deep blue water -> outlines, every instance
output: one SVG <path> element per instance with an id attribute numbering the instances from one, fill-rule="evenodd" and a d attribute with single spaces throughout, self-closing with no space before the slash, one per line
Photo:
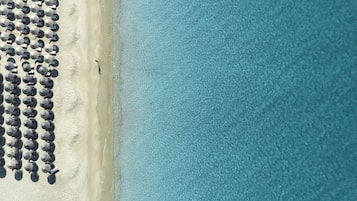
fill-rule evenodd
<path id="1" fill-rule="evenodd" d="M 119 21 L 120 49 L 120 77 L 119 90 L 122 120 L 119 135 L 119 155 L 117 159 L 120 170 L 120 178 L 117 182 L 117 200 L 127 201 L 220 200 L 228 201 L 322 200 L 357 201 L 357 1 L 353 0 L 304 0 L 300 1 L 250 0 L 121 0 Z"/>

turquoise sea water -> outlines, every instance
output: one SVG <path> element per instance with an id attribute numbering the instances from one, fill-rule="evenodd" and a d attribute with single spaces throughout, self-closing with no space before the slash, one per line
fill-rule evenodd
<path id="1" fill-rule="evenodd" d="M 120 177 L 116 184 L 117 200 L 127 201 L 220 200 L 228 201 L 299 200 L 328 200 L 351 201 L 357 200 L 357 0 L 280 1 L 216 0 L 121 0 L 120 13 L 117 19 L 120 45 L 120 77 L 119 90 L 122 120 L 120 124 L 117 162 L 120 169 Z"/>

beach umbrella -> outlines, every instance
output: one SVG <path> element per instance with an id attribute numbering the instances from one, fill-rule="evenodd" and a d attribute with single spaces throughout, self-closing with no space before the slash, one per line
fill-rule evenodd
<path id="1" fill-rule="evenodd" d="M 7 106 L 5 110 L 6 114 L 12 115 L 15 116 L 19 116 L 20 114 L 20 109 L 17 107 L 13 105 L 7 105 Z"/>
<path id="2" fill-rule="evenodd" d="M 53 102 L 51 100 L 47 99 L 44 100 L 43 99 L 40 103 L 40 106 L 45 109 L 52 109 L 53 107 Z"/>
<path id="3" fill-rule="evenodd" d="M 1 51 L 5 51 L 11 47 L 11 45 L 4 43 L 0 43 L 0 49 Z"/>
<path id="4" fill-rule="evenodd" d="M 9 71 L 13 70 L 13 69 L 17 68 L 17 65 L 15 63 L 11 62 L 7 62 L 5 65 L 5 69 Z M 16 77 L 17 79 L 17 76 L 12 74 L 9 74 L 13 76 L 13 77 L 10 77 L 11 80 L 6 80 L 8 81 L 12 81 L 12 78 L 14 77 L 15 78 Z"/>
<path id="5" fill-rule="evenodd" d="M 13 12 L 16 19 L 22 19 L 25 15 L 21 10 L 15 9 Z"/>
<path id="6" fill-rule="evenodd" d="M 44 42 L 41 40 L 35 41 L 37 40 L 33 40 L 32 42 L 31 40 L 30 46 L 32 49 L 36 49 L 35 50 L 40 52 L 44 46 Z"/>
<path id="7" fill-rule="evenodd" d="M 25 29 L 26 25 L 21 22 L 18 21 L 14 23 L 15 27 L 15 28 L 17 31 L 21 31 Z"/>
<path id="8" fill-rule="evenodd" d="M 54 115 L 53 111 L 49 110 L 45 110 L 41 112 L 41 116 L 43 119 L 52 121 L 54 119 Z"/>
<path id="9" fill-rule="evenodd" d="M 42 161 L 47 163 L 50 162 L 54 162 L 55 158 L 56 157 L 52 154 L 46 152 L 42 154 L 41 159 Z"/>
<path id="10" fill-rule="evenodd" d="M 9 26 L 10 22 L 11 21 L 5 18 L 1 18 L 0 21 L 0 25 L 4 27 L 5 27 Z"/>
<path id="11" fill-rule="evenodd" d="M 27 84 L 28 85 L 35 85 L 37 82 L 36 76 L 35 78 L 33 75 L 25 75 L 23 78 L 23 82 Z"/>
<path id="12" fill-rule="evenodd" d="M 5 54 L 7 55 L 14 56 L 15 54 L 15 49 L 11 46 L 6 50 Z"/>
<path id="13" fill-rule="evenodd" d="M 13 84 L 6 84 L 5 86 L 5 90 L 6 92 L 10 92 L 11 94 L 15 94 L 13 93 L 11 92 L 17 92 L 15 91 L 19 90 L 18 86 L 17 86 Z"/>
<path id="14" fill-rule="evenodd" d="M 8 168 L 12 170 L 16 169 L 20 169 L 22 165 L 21 162 L 21 160 L 17 160 L 13 159 L 9 162 L 8 167 Z"/>
<path id="15" fill-rule="evenodd" d="M 23 47 L 19 46 L 15 47 L 15 54 L 19 56 L 24 54 L 25 50 Z"/>
<path id="16" fill-rule="evenodd" d="M 0 15 L 7 15 L 9 13 L 10 9 L 5 6 L 1 5 L 3 6 L 0 6 Z"/>
<path id="17" fill-rule="evenodd" d="M 30 58 L 35 60 L 41 57 L 43 55 L 39 52 L 34 50 L 29 50 Z"/>
<path id="18" fill-rule="evenodd" d="M 27 16 L 23 16 L 25 17 L 21 18 L 21 22 L 26 25 L 29 25 L 31 21 L 29 17 Z"/>
<path id="19" fill-rule="evenodd" d="M 25 5 L 21 8 L 21 10 L 22 12 L 26 14 L 27 14 L 31 11 L 30 10 L 29 6 Z"/>
<path id="20" fill-rule="evenodd" d="M 7 135 L 9 135 L 9 136 L 17 138 L 20 137 L 20 133 L 21 134 L 18 128 L 16 127 L 9 127 L 6 131 Z"/>
<path id="21" fill-rule="evenodd" d="M 21 55 L 21 59 L 20 60 L 24 59 L 27 60 L 30 58 L 30 53 L 27 51 L 26 51 Z"/>
<path id="22" fill-rule="evenodd" d="M 45 0 L 45 4 L 48 6 L 52 7 L 54 10 L 58 5 L 58 0 Z"/>
<path id="23" fill-rule="evenodd" d="M 24 124 L 25 127 L 32 129 L 36 129 L 37 127 L 37 121 L 33 118 L 28 118 L 30 119 L 25 119 Z"/>
<path id="24" fill-rule="evenodd" d="M 21 122 L 20 124 L 20 120 L 19 118 L 14 116 L 10 116 L 6 121 L 6 124 L 12 126 L 20 126 Z"/>
<path id="25" fill-rule="evenodd" d="M 15 138 L 11 138 L 10 140 L 15 140 L 12 142 L 16 144 L 16 146 L 10 146 L 11 148 L 7 151 L 6 155 L 8 155 L 6 156 L 10 158 L 19 159 L 21 156 L 21 150 L 16 148 L 20 143 L 20 141 L 19 140 Z"/>
<path id="26" fill-rule="evenodd" d="M 39 11 L 41 8 L 38 4 L 30 4 L 29 8 L 30 6 L 30 11 L 35 13 Z"/>
<path id="27" fill-rule="evenodd" d="M 44 9 L 44 13 L 47 17 L 51 17 L 56 14 L 58 13 L 55 11 L 55 10 L 48 7 Z"/>
<path id="28" fill-rule="evenodd" d="M 38 135 L 34 129 L 26 129 L 23 134 L 25 138 L 30 139 L 36 140 L 38 136 Z M 37 125 L 37 122 L 36 123 Z"/>
<path id="29" fill-rule="evenodd" d="M 36 88 L 32 86 L 25 86 L 22 90 L 23 93 L 28 96 L 35 96 L 37 92 Z"/>
<path id="30" fill-rule="evenodd" d="M 59 64 L 58 60 L 53 56 L 47 55 L 44 57 L 44 60 L 47 64 L 48 62 L 50 66 L 55 66 L 55 67 L 59 65 Z"/>
<path id="31" fill-rule="evenodd" d="M 9 139 L 8 139 L 6 144 L 8 144 L 6 145 L 13 148 L 15 149 L 10 149 L 8 152 L 8 154 L 9 154 L 13 157 L 17 156 L 16 155 L 16 152 L 14 151 L 18 150 L 14 148 L 18 147 L 20 144 L 20 140 L 19 142 L 18 138 L 12 137 Z"/>
<path id="32" fill-rule="evenodd" d="M 47 120 L 43 122 L 42 121 L 41 126 L 42 128 L 47 131 L 53 131 L 54 129 L 54 124 L 50 121 Z"/>
<path id="33" fill-rule="evenodd" d="M 5 165 L 5 161 L 4 158 L 0 158 L 0 167 L 3 167 Z"/>
<path id="34" fill-rule="evenodd" d="M 32 23 L 37 23 L 40 19 L 40 17 L 33 13 L 32 13 L 28 15 L 29 18 Z"/>
<path id="35" fill-rule="evenodd" d="M 16 36 L 14 34 L 10 33 L 11 34 L 7 33 L 1 33 L 0 39 L 5 42 L 9 43 L 13 43 L 16 39 Z M 6 46 L 8 47 L 12 46 L 10 45 Z"/>
<path id="36" fill-rule="evenodd" d="M 10 95 L 6 95 L 5 98 L 5 102 L 15 105 L 19 105 L 20 99 L 16 96 L 13 94 L 8 94 Z"/>
<path id="37" fill-rule="evenodd" d="M 35 98 L 31 96 L 27 96 L 23 98 L 23 102 L 26 106 L 31 107 L 35 107 L 37 103 L 37 102 L 36 98 Z"/>
<path id="38" fill-rule="evenodd" d="M 27 47 L 30 43 L 30 39 L 27 37 L 17 37 L 15 41 L 16 44 L 19 45 L 24 48 L 28 48 Z"/>
<path id="39" fill-rule="evenodd" d="M 0 147 L 0 158 L 2 158 L 5 154 L 5 149 L 4 151 L 3 147 Z M 4 139 L 2 136 L 1 139 Z"/>
<path id="40" fill-rule="evenodd" d="M 38 171 L 38 167 L 36 163 L 34 162 L 30 162 L 25 165 L 25 170 L 29 172 L 37 172 Z"/>
<path id="41" fill-rule="evenodd" d="M 53 152 L 55 148 L 55 144 L 52 142 L 46 142 L 41 145 L 41 149 L 46 152 Z"/>
<path id="42" fill-rule="evenodd" d="M 40 90 L 39 93 L 42 97 L 47 98 L 52 98 L 53 97 L 53 93 L 50 89 L 44 88 Z"/>
<path id="43" fill-rule="evenodd" d="M 42 171 L 45 173 L 49 173 L 52 168 L 50 164 L 46 164 L 42 167 Z"/>
<path id="44" fill-rule="evenodd" d="M 26 160 L 36 160 L 36 159 L 38 155 L 38 153 L 32 150 L 28 150 L 23 153 L 23 158 Z"/>
<path id="45" fill-rule="evenodd" d="M 40 84 L 46 88 L 53 88 L 53 84 L 54 84 L 52 79 L 51 79 L 47 77 L 42 77 L 39 82 L 40 82 Z"/>
<path id="46" fill-rule="evenodd" d="M 37 67 L 37 72 L 40 73 L 40 74 L 45 76 L 48 75 L 49 70 L 47 70 L 49 69 L 41 65 L 40 65 L 38 66 Z"/>
<path id="47" fill-rule="evenodd" d="M 45 48 L 44 46 L 46 52 L 52 55 L 56 55 L 58 53 L 59 49 L 57 45 L 55 45 L 47 44 L 46 46 L 45 44 Z"/>
<path id="48" fill-rule="evenodd" d="M 56 33 L 50 30 L 46 30 L 44 33 L 46 38 L 51 38 L 56 35 Z"/>
<path id="49" fill-rule="evenodd" d="M 32 71 L 33 69 L 33 67 L 28 63 L 30 62 L 23 62 L 22 65 L 23 70 L 28 73 Z"/>
<path id="50" fill-rule="evenodd" d="M 21 0 L 17 0 L 13 3 L 15 3 L 15 7 L 19 9 L 22 9 L 25 5 L 26 7 L 26 3 Z"/>
<path id="51" fill-rule="evenodd" d="M 32 107 L 25 107 L 27 108 L 23 109 L 23 114 L 27 117 L 35 117 L 37 115 L 37 111 Z"/>
<path id="52" fill-rule="evenodd" d="M 45 131 L 45 132 L 41 134 L 41 139 L 47 141 L 53 141 L 55 137 L 54 133 L 52 132 Z"/>
<path id="53" fill-rule="evenodd" d="M 35 141 L 30 139 L 24 142 L 24 147 L 29 150 L 36 150 L 38 147 L 38 143 Z"/>

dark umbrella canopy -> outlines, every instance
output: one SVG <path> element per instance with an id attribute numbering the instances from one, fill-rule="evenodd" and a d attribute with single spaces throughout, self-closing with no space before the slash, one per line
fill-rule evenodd
<path id="1" fill-rule="evenodd" d="M 40 84 L 47 88 L 52 88 L 53 86 L 53 80 L 51 80 L 51 79 L 47 77 L 43 77 L 42 79 L 41 77 Z"/>
<path id="2" fill-rule="evenodd" d="M 19 116 L 20 112 L 20 109 L 17 107 L 13 105 L 7 105 L 5 109 L 5 113 L 8 114 L 16 116 Z"/>
<path id="3" fill-rule="evenodd" d="M 46 76 L 48 74 L 49 70 L 49 69 L 41 65 L 40 65 L 38 66 L 37 67 L 37 72 L 44 76 Z"/>
<path id="4" fill-rule="evenodd" d="M 17 96 L 13 94 L 8 94 L 10 95 L 6 95 L 5 98 L 5 102 L 12 104 L 17 105 L 19 104 L 20 100 Z"/>
<path id="5" fill-rule="evenodd" d="M 28 62 L 23 62 L 22 65 L 23 70 L 26 72 L 31 72 L 33 68 L 32 67 Z"/>

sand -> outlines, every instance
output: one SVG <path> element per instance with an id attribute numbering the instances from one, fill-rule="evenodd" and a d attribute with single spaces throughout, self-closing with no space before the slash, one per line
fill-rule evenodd
<path id="1" fill-rule="evenodd" d="M 23 178 L 19 180 L 14 179 L 14 172 L 8 169 L 5 177 L 0 179 L 0 193 L 2 201 L 32 200 L 41 201 L 54 200 L 67 201 L 78 200 L 82 201 L 91 200 L 114 200 L 113 183 L 113 137 L 110 130 L 111 70 L 111 32 L 111 0 L 78 0 L 74 1 L 62 0 L 57 10 L 60 16 L 58 34 L 60 38 L 58 44 L 60 51 L 57 56 L 60 62 L 59 71 L 59 77 L 55 78 L 54 95 L 53 100 L 55 104 L 54 111 L 55 115 L 56 135 L 55 143 L 56 147 L 55 153 L 56 157 L 55 165 L 61 171 L 56 176 L 55 182 L 49 182 L 48 175 L 39 171 L 39 178 L 38 182 L 33 182 L 27 172 L 23 170 Z M 101 75 L 98 71 L 98 64 L 94 61 L 98 59 L 101 70 Z M 40 169 L 43 164 L 39 162 Z"/>

